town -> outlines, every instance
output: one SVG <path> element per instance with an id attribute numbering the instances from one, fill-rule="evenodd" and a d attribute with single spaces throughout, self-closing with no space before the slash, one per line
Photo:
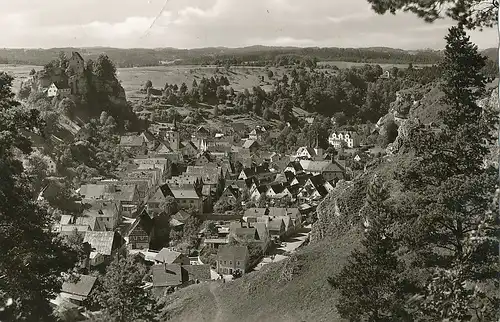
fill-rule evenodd
<path id="1" fill-rule="evenodd" d="M 468 5 L 449 3 L 446 16 L 452 23 L 436 49 L 416 50 L 381 47 L 360 48 L 264 46 L 195 48 L 60 47 L 48 49 L 0 49 L 0 321 L 94 322 L 199 321 L 229 322 L 380 321 L 493 321 L 499 318 L 500 299 L 496 291 L 498 272 L 498 121 L 498 50 L 477 48 L 467 32 L 494 24 L 491 13 L 470 13 Z M 99 38 L 114 44 L 160 44 L 159 34 L 175 44 L 189 43 L 191 32 L 170 35 L 195 15 L 201 26 L 235 6 L 231 1 L 217 1 L 206 9 L 166 2 L 159 16 L 141 20 L 153 0 L 118 25 L 94 21 L 80 30 L 100 30 Z M 359 0 L 378 14 L 410 11 L 429 23 L 441 15 L 428 5 Z M 265 10 L 268 17 L 290 15 L 315 29 L 318 12 L 308 17 L 306 5 L 296 12 L 286 0 Z M 328 16 L 317 26 L 341 26 L 343 17 Z M 154 28 L 158 19 L 168 21 L 169 34 Z M 248 38 L 246 28 L 234 28 L 248 44 L 261 39 Z M 151 26 L 135 43 L 130 40 L 143 26 Z M 47 36 L 18 20 L 19 25 L 47 40 Z M 259 4 L 241 4 L 251 17 Z M 87 36 L 80 31 L 70 44 L 77 44 Z M 269 43 L 294 43 L 291 37 Z M 231 32 L 223 32 L 224 41 L 231 41 Z M 323 43 L 312 36 L 305 43 Z M 6 21 L 17 21 L 15 12 Z"/>

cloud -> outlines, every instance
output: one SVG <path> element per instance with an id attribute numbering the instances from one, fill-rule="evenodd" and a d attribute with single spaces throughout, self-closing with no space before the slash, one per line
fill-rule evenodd
<path id="1" fill-rule="evenodd" d="M 164 0 L 74 0 L 70 1 L 48 0 L 43 2 L 28 0 L 17 0 L 7 2 L 0 13 L 0 27 L 10 32 L 0 34 L 0 47 L 50 47 L 73 46 L 152 47 L 169 47 L 190 48 L 212 46 L 223 46 L 234 47 L 259 44 L 268 45 L 293 46 L 358 47 L 383 46 L 414 49 L 426 47 L 443 48 L 444 38 L 449 22 L 443 20 L 430 25 L 409 14 L 379 16 L 372 12 L 366 0 L 250 0 L 169 0 L 166 10 L 149 31 L 149 27 L 164 5 Z M 482 47 L 496 46 L 497 38 L 493 31 L 480 33 L 472 32 L 473 38 Z"/>

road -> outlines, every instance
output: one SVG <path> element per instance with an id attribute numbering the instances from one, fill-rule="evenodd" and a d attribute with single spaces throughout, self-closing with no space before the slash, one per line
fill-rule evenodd
<path id="1" fill-rule="evenodd" d="M 304 227 L 303 231 L 289 237 L 285 239 L 281 246 L 272 249 L 269 255 L 263 258 L 263 259 L 253 270 L 258 271 L 265 265 L 271 263 L 278 262 L 289 257 L 285 254 L 293 253 L 305 242 L 308 237 L 310 233 L 310 225 L 305 227 Z"/>

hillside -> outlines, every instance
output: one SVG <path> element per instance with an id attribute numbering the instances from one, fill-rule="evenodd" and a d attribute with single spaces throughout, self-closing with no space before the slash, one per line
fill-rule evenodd
<path id="1" fill-rule="evenodd" d="M 196 322 L 230 322 L 234 321 L 249 322 L 265 322 L 342 321 L 336 311 L 335 305 L 337 296 L 327 282 L 327 278 L 339 272 L 344 265 L 349 254 L 359 246 L 359 232 L 351 230 L 335 238 L 328 238 L 316 243 L 308 245 L 296 253 L 297 263 L 289 264 L 290 259 L 278 263 L 266 265 L 260 272 L 252 272 L 233 282 L 222 284 L 217 281 L 191 286 L 174 293 L 165 299 L 164 320 L 179 322 L 185 321 Z M 295 267 L 295 274 L 282 273 L 291 271 L 286 265 Z M 280 276 L 291 276 L 291 281 L 281 280 Z"/>
<path id="2" fill-rule="evenodd" d="M 101 47 L 81 48 L 22 49 L 0 49 L 0 63 L 7 64 L 20 64 L 43 65 L 58 55 L 61 51 L 68 54 L 74 51 L 79 51 L 85 59 L 95 59 L 102 53 L 106 54 L 115 62 L 118 67 L 157 66 L 160 62 L 180 64 L 210 64 L 222 61 L 229 61 L 234 65 L 243 63 L 247 64 L 264 63 L 275 60 L 279 55 L 295 55 L 315 58 L 320 61 L 342 61 L 372 63 L 427 63 L 432 64 L 438 62 L 441 56 L 440 52 L 429 50 L 416 52 L 387 48 L 337 48 L 333 47 L 325 48 L 312 47 L 308 48 L 252 46 L 241 48 L 210 48 L 188 49 L 161 48 L 157 49 L 125 49 Z"/>

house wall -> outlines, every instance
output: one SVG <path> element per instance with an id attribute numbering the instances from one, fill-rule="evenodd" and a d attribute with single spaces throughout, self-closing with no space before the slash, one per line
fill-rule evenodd
<path id="1" fill-rule="evenodd" d="M 58 92 L 58 90 L 56 86 L 55 85 L 51 85 L 48 90 L 47 92 L 47 96 L 50 97 L 52 97 L 57 96 Z"/>
<path id="2" fill-rule="evenodd" d="M 234 271 L 239 270 L 243 273 L 247 272 L 246 271 L 247 260 L 243 261 L 228 260 L 224 260 L 218 259 L 217 262 L 217 271 L 219 274 L 228 275 L 233 273 Z"/>
<path id="3" fill-rule="evenodd" d="M 198 210 L 199 214 L 202 214 L 203 212 L 203 202 L 202 198 L 196 199 L 190 199 L 187 198 L 183 199 L 176 199 L 178 205 L 180 209 L 187 209 L 194 208 Z"/>

